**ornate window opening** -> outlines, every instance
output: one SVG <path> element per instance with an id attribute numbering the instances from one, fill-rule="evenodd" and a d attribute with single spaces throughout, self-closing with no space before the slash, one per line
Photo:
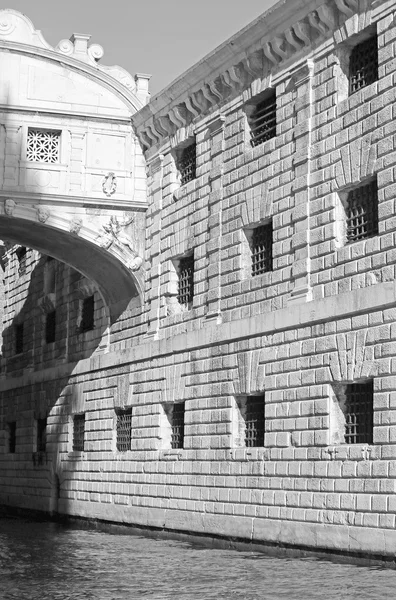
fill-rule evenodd
<path id="1" fill-rule="evenodd" d="M 16 451 L 16 421 L 12 421 L 7 424 L 8 434 L 8 452 L 11 453 L 15 453 Z"/>
<path id="2" fill-rule="evenodd" d="M 131 450 L 132 417 L 132 407 L 127 409 L 121 410 L 121 409 L 116 411 L 117 422 L 116 423 L 116 446 L 117 450 L 121 452 L 125 452 Z"/>
<path id="3" fill-rule="evenodd" d="M 180 175 L 181 186 L 196 178 L 196 143 L 194 139 L 194 142 L 180 151 L 180 155 L 178 161 L 178 168 Z"/>
<path id="4" fill-rule="evenodd" d="M 18 260 L 18 272 L 19 276 L 20 276 L 26 273 L 27 261 L 27 248 L 23 246 L 17 248 L 15 252 L 16 255 Z"/>
<path id="5" fill-rule="evenodd" d="M 54 310 L 46 314 L 45 329 L 45 340 L 47 344 L 55 342 L 56 334 L 56 310 Z"/>
<path id="6" fill-rule="evenodd" d="M 373 380 L 362 383 L 352 383 L 346 385 L 345 396 L 345 406 L 344 410 L 345 418 L 345 443 L 350 444 L 369 443 L 373 443 Z"/>
<path id="7" fill-rule="evenodd" d="M 185 415 L 185 402 L 181 403 L 175 403 L 172 408 L 171 421 L 171 449 L 179 449 L 184 447 L 184 437 Z"/>
<path id="8" fill-rule="evenodd" d="M 14 326 L 15 346 L 15 354 L 19 354 L 23 353 L 24 347 L 24 323 L 19 323 Z"/>
<path id="9" fill-rule="evenodd" d="M 73 451 L 84 451 L 85 426 L 85 413 L 81 414 L 74 415 L 73 420 Z"/>
<path id="10" fill-rule="evenodd" d="M 276 137 L 277 115 L 277 108 L 276 93 L 274 90 L 271 95 L 249 109 L 248 120 L 251 133 L 251 143 L 252 147 L 257 146 L 275 137 Z"/>
<path id="11" fill-rule="evenodd" d="M 47 418 L 41 418 L 37 420 L 37 429 L 36 448 L 37 452 L 46 452 L 47 438 Z"/>
<path id="12" fill-rule="evenodd" d="M 349 71 L 350 93 L 351 95 L 360 89 L 378 80 L 378 39 L 376 35 L 356 45 L 352 51 L 350 56 Z"/>
<path id="13" fill-rule="evenodd" d="M 94 329 L 94 318 L 95 304 L 94 295 L 89 296 L 83 299 L 81 309 L 81 313 L 80 332 L 85 332 L 90 331 Z"/>
<path id="14" fill-rule="evenodd" d="M 245 447 L 264 447 L 265 419 L 265 407 L 264 396 L 252 396 L 246 398 L 246 402 L 244 418 L 245 426 Z"/>
<path id="15" fill-rule="evenodd" d="M 27 136 L 27 161 L 50 163 L 55 163 L 59 162 L 61 132 L 59 131 L 29 128 Z"/>
<path id="16" fill-rule="evenodd" d="M 178 294 L 178 302 L 182 305 L 189 308 L 192 304 L 194 293 L 194 255 L 184 257 L 179 260 L 179 271 Z"/>
<path id="17" fill-rule="evenodd" d="M 375 180 L 368 184 L 350 191 L 347 198 L 346 214 L 347 226 L 347 230 L 346 234 L 347 242 L 352 242 L 370 237 L 374 235 L 378 234 L 378 192 L 377 181 Z"/>
<path id="18" fill-rule="evenodd" d="M 251 246 L 252 276 L 254 277 L 266 272 L 272 271 L 273 267 L 272 253 L 273 239 L 273 229 L 272 222 L 270 222 L 254 229 L 252 233 Z"/>

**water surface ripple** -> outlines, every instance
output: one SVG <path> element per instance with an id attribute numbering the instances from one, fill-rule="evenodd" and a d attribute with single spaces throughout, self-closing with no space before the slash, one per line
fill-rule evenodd
<path id="1" fill-rule="evenodd" d="M 314 558 L 277 558 L 260 553 L 210 548 L 187 542 L 83 529 L 52 523 L 19 519 L 1 518 L 0 523 L 0 600 L 133 600 L 137 599 L 162 600 L 172 599 L 189 600 L 229 599 L 234 600 L 278 600 L 282 599 L 305 600 L 383 600 L 396 598 L 396 571 L 378 566 L 366 566 L 345 564 Z"/>

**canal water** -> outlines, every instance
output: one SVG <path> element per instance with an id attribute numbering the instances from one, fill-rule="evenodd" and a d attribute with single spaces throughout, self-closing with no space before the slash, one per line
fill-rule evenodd
<path id="1" fill-rule="evenodd" d="M 396 598 L 396 571 L 379 566 L 362 566 L 315 558 L 274 557 L 262 553 L 211 548 L 195 543 L 134 534 L 82 529 L 75 526 L 0 517 L 0 600 L 134 600 L 138 599 L 163 600 L 173 599 L 188 600 L 268 600 L 290 599 L 295 600 L 384 600 Z"/>

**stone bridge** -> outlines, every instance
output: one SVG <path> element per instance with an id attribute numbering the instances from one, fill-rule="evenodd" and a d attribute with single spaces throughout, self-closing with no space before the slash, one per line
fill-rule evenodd
<path id="1" fill-rule="evenodd" d="M 131 116 L 148 101 L 148 76 L 140 75 L 133 77 L 120 67 L 109 67 L 98 64 L 104 53 L 100 45 L 90 44 L 88 35 L 73 34 L 69 40 L 63 40 L 54 48 L 47 43 L 40 32 L 36 31 L 28 18 L 15 10 L 0 10 L 0 231 L 0 239 L 38 250 L 70 265 L 96 284 L 107 306 L 112 323 L 123 312 L 131 299 L 142 294 L 146 202 L 145 165 L 140 146 L 131 124 Z"/>

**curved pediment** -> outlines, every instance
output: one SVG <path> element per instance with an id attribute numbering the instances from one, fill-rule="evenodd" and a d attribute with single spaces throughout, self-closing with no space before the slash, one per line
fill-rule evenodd
<path id="1" fill-rule="evenodd" d="M 10 51 L 1 64 L 2 79 L 5 73 L 9 80 L 18 78 L 17 84 L 24 85 L 26 68 L 19 71 L 19 65 L 27 63 L 29 92 L 33 94 L 32 101 L 38 99 L 51 102 L 67 102 L 64 98 L 70 98 L 69 103 L 75 104 L 76 95 L 84 99 L 83 103 L 96 106 L 95 101 L 99 101 L 99 108 L 123 110 L 127 107 L 131 113 L 143 107 L 149 98 L 148 87 L 149 76 L 141 75 L 134 77 L 120 66 L 105 66 L 98 63 L 105 53 L 99 44 L 89 44 L 90 35 L 73 34 L 70 39 L 61 40 L 55 48 L 48 44 L 40 31 L 35 29 L 29 18 L 15 10 L 3 8 L 0 12 L 0 47 Z M 16 86 L 6 86 L 0 101 L 4 103 L 4 93 L 12 93 Z M 111 101 L 111 95 L 115 96 Z"/>

